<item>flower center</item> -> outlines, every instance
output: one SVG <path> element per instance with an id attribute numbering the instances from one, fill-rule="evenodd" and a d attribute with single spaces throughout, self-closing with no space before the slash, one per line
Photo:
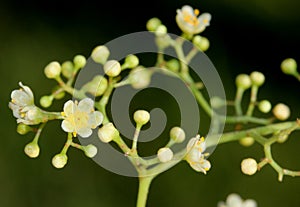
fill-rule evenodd
<path id="1" fill-rule="evenodd" d="M 197 17 L 200 13 L 200 12 L 197 8 L 196 10 L 195 8 L 194 13 L 190 13 L 186 11 L 183 12 L 184 21 L 194 26 L 196 26 L 200 23 L 199 22 L 197 18 Z"/>
<path id="2" fill-rule="evenodd" d="M 74 129 L 79 129 L 88 127 L 88 114 L 85 112 L 77 111 L 75 112 L 71 115 L 67 117 L 67 120 L 76 128 Z"/>

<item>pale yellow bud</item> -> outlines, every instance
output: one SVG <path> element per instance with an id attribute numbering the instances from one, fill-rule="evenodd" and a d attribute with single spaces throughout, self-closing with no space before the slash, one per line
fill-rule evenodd
<path id="1" fill-rule="evenodd" d="M 163 162 L 167 162 L 171 160 L 172 160 L 173 156 L 173 153 L 171 149 L 169 148 L 160 148 L 157 153 L 157 158 L 158 156 L 159 161 L 165 163 Z"/>
<path id="2" fill-rule="evenodd" d="M 252 158 L 246 158 L 248 159 L 244 159 L 241 164 L 241 169 L 243 173 L 248 175 L 252 175 L 256 173 L 258 168 L 257 169 L 257 164 L 256 160 L 255 160 Z"/>
<path id="3" fill-rule="evenodd" d="M 137 110 L 134 114 L 134 121 L 138 124 L 143 125 L 147 123 L 150 119 L 150 116 L 149 112 L 148 112 L 144 110 Z"/>
<path id="4" fill-rule="evenodd" d="M 272 111 L 275 117 L 279 120 L 283 121 L 289 118 L 290 114 L 290 110 L 288 106 L 282 103 L 280 103 L 278 104 L 274 107 Z"/>

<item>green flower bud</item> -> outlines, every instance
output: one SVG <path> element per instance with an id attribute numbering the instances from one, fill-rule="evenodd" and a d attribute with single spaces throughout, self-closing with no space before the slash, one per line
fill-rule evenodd
<path id="1" fill-rule="evenodd" d="M 74 64 L 76 69 L 83 68 L 86 64 L 86 58 L 84 56 L 80 55 L 76 55 L 73 60 Z"/>
<path id="2" fill-rule="evenodd" d="M 134 68 L 138 66 L 139 62 L 139 60 L 137 56 L 133 55 L 129 55 L 125 58 L 125 62 L 126 68 Z"/>
<path id="3" fill-rule="evenodd" d="M 99 75 L 97 75 L 89 82 L 85 84 L 82 88 L 83 91 L 86 92 L 87 92 L 95 96 L 101 96 L 105 91 L 107 89 L 108 83 L 107 79 L 103 76 Z"/>
<path id="4" fill-rule="evenodd" d="M 281 63 L 281 69 L 283 73 L 290 75 L 298 75 L 297 68 L 297 63 L 294 59 L 290 58 L 286 59 Z"/>
<path id="5" fill-rule="evenodd" d="M 242 146 L 249 147 L 253 145 L 255 141 L 253 137 L 245 137 L 241 139 L 240 138 L 239 142 Z"/>
<path id="6" fill-rule="evenodd" d="M 252 82 L 253 85 L 260 86 L 265 82 L 265 75 L 264 77 L 263 73 L 256 71 L 255 71 L 250 74 L 250 78 Z"/>
<path id="7" fill-rule="evenodd" d="M 161 35 L 156 37 L 155 41 L 158 47 L 161 49 L 168 48 L 166 47 L 170 46 L 171 40 L 170 36 L 167 34 L 163 35 Z"/>
<path id="8" fill-rule="evenodd" d="M 152 31 L 152 32 L 157 30 L 158 26 L 162 25 L 161 24 L 161 21 L 157 18 L 152 18 L 149 20 L 148 21 L 146 25 L 146 27 L 148 31 Z"/>
<path id="9" fill-rule="evenodd" d="M 250 78 L 249 75 L 245 74 L 239 74 L 236 78 L 236 84 L 238 88 L 241 88 L 245 90 L 251 87 L 252 83 Z"/>
<path id="10" fill-rule="evenodd" d="M 42 96 L 40 100 L 40 105 L 45 108 L 49 108 L 47 107 L 51 106 L 52 102 L 54 97 L 51 95 L 49 96 Z"/>
<path id="11" fill-rule="evenodd" d="M 289 137 L 289 133 L 283 132 L 280 133 L 276 136 L 278 137 L 277 140 L 278 143 L 283 143 L 287 141 Z"/>
<path id="12" fill-rule="evenodd" d="M 150 84 L 151 80 L 152 73 L 151 71 L 144 68 L 145 67 L 140 66 L 132 70 L 129 74 L 128 79 L 131 85 L 134 89 L 141 89 L 146 87 Z"/>
<path id="13" fill-rule="evenodd" d="M 215 96 L 211 98 L 210 101 L 212 108 L 216 108 L 214 109 L 220 108 L 226 105 L 226 101 L 223 99 L 217 96 Z"/>
<path id="14" fill-rule="evenodd" d="M 276 105 L 275 106 L 272 111 L 275 117 L 279 120 L 283 121 L 289 118 L 290 114 L 290 110 L 288 106 L 282 103 L 280 103 Z"/>
<path id="15" fill-rule="evenodd" d="M 271 103 L 267 100 L 262 100 L 264 101 L 260 101 L 258 105 L 258 108 L 261 112 L 266 113 L 270 112 L 272 107 Z"/>
<path id="16" fill-rule="evenodd" d="M 39 153 L 40 153 L 40 149 L 37 143 L 33 142 L 31 142 L 27 144 L 24 149 L 25 154 L 29 156 L 30 158 L 34 158 L 38 157 Z"/>
<path id="17" fill-rule="evenodd" d="M 163 35 L 167 34 L 167 27 L 164 25 L 159 25 L 155 31 L 155 35 L 158 36 L 165 36 Z"/>
<path id="18" fill-rule="evenodd" d="M 86 146 L 83 146 L 83 148 L 84 152 L 87 157 L 92 158 L 95 156 L 96 156 L 98 149 L 97 151 L 97 147 L 91 144 L 90 144 Z"/>
<path id="19" fill-rule="evenodd" d="M 21 123 L 20 124 L 19 123 L 17 127 L 17 131 L 20 135 L 24 135 L 28 133 L 29 132 L 33 131 L 31 127 L 25 124 Z"/>
<path id="20" fill-rule="evenodd" d="M 121 66 L 119 62 L 115 60 L 111 60 L 107 61 L 104 65 L 104 70 L 105 74 L 106 74 L 111 77 L 115 77 L 119 75 L 121 72 Z"/>
<path id="21" fill-rule="evenodd" d="M 176 143 L 182 143 L 185 139 L 185 133 L 183 129 L 179 127 L 173 127 L 170 131 L 170 138 Z"/>
<path id="22" fill-rule="evenodd" d="M 110 54 L 110 52 L 106 46 L 100 45 L 102 46 L 97 46 L 92 52 L 91 56 L 93 60 L 97 63 L 104 64 L 107 60 Z"/>
<path id="23" fill-rule="evenodd" d="M 74 66 L 72 62 L 70 61 L 66 61 L 62 64 L 61 69 L 62 67 L 62 75 L 67 78 L 70 79 L 73 75 L 74 70 Z"/>
<path id="24" fill-rule="evenodd" d="M 68 158 L 66 154 L 59 153 L 61 154 L 56 154 L 52 159 L 52 164 L 54 167 L 59 169 L 64 167 L 67 163 Z"/>
<path id="25" fill-rule="evenodd" d="M 199 36 L 201 35 L 196 35 L 193 39 L 193 45 L 194 43 L 196 47 L 200 50 L 204 52 L 207 51 L 210 45 L 210 44 L 209 40 L 205 37 Z"/>
<path id="26" fill-rule="evenodd" d="M 66 94 L 65 91 L 61 91 L 61 92 L 53 94 L 55 99 L 59 100 L 60 99 L 64 98 L 65 94 Z"/>
<path id="27" fill-rule="evenodd" d="M 244 174 L 251 175 L 255 174 L 257 172 L 257 168 L 258 169 L 256 160 L 255 160 L 252 158 L 246 158 L 248 159 L 244 159 L 241 164 L 241 169 Z"/>
<path id="28" fill-rule="evenodd" d="M 166 62 L 166 67 L 172 71 L 174 72 L 178 72 L 180 68 L 180 64 L 178 60 L 174 59 L 172 59 Z"/>
<path id="29" fill-rule="evenodd" d="M 53 79 L 59 76 L 61 72 L 61 67 L 59 63 L 55 61 L 54 61 L 50 63 L 45 67 L 44 72 L 47 78 L 52 79 Z"/>
<path id="30" fill-rule="evenodd" d="M 100 128 L 99 128 L 98 132 L 98 136 L 101 141 L 105 143 L 107 143 L 111 141 L 119 136 L 119 132 L 114 126 L 112 123 L 108 123 L 104 125 Z"/>
<path id="31" fill-rule="evenodd" d="M 171 149 L 166 147 L 164 148 L 160 148 L 157 153 L 157 156 L 160 162 L 164 163 L 169 161 L 172 160 L 173 156 L 173 153 Z"/>
<path id="32" fill-rule="evenodd" d="M 149 112 L 148 112 L 144 110 L 138 110 L 134 113 L 134 117 L 133 117 L 135 122 L 139 125 L 143 125 L 147 123 L 150 119 L 150 116 Z"/>

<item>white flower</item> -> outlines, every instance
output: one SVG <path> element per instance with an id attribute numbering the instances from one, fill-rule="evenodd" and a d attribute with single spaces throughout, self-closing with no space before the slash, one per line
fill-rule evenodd
<path id="1" fill-rule="evenodd" d="M 11 101 L 9 104 L 9 108 L 13 111 L 13 115 L 17 118 L 17 123 L 23 123 L 27 125 L 32 125 L 39 124 L 42 120 L 42 112 L 39 108 L 34 105 L 34 98 L 33 94 L 31 90 L 28 86 L 23 85 L 20 81 L 19 84 L 21 88 L 17 90 L 13 90 L 11 94 Z"/>
<path id="2" fill-rule="evenodd" d="M 218 207 L 257 207 L 257 205 L 256 201 L 252 199 L 248 199 L 243 201 L 243 200 L 239 195 L 235 194 L 231 194 L 227 197 L 226 202 L 227 203 L 221 202 L 218 203 Z"/>
<path id="3" fill-rule="evenodd" d="M 193 10 L 192 6 L 184 5 L 181 10 L 179 9 L 177 10 L 176 21 L 180 29 L 184 32 L 192 35 L 200 33 L 205 30 L 206 27 L 210 25 L 211 16 L 209 13 L 205 13 L 201 14 L 198 18 L 199 13 L 200 13 L 198 9 Z"/>
<path id="4" fill-rule="evenodd" d="M 93 100 L 89 98 L 85 98 L 78 103 L 77 101 L 73 102 L 72 100 L 67 101 L 64 105 L 64 112 L 62 112 L 63 117 L 64 115 L 64 119 L 62 122 L 61 126 L 64 131 L 68 132 L 72 132 L 75 137 L 78 133 L 81 137 L 88 137 L 92 134 L 92 130 L 90 129 L 95 129 L 97 126 L 101 124 L 103 120 L 103 116 L 101 112 L 97 111 L 94 110 L 94 104 Z"/>
<path id="5" fill-rule="evenodd" d="M 206 145 L 204 137 L 199 138 L 201 137 L 198 134 L 197 136 L 191 139 L 190 140 L 187 145 L 187 154 L 185 158 L 186 160 L 194 170 L 198 172 L 202 172 L 205 174 L 211 168 L 211 164 L 210 163 L 206 158 L 208 155 L 208 153 L 203 153 L 206 149 Z"/>

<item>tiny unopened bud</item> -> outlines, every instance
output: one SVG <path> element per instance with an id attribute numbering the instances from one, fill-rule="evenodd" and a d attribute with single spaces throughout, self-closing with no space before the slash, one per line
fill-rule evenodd
<path id="1" fill-rule="evenodd" d="M 83 148 L 84 152 L 87 157 L 92 158 L 95 156 L 96 156 L 98 149 L 97 151 L 97 147 L 91 144 L 90 144 L 86 146 L 83 146 Z"/>
<path id="2" fill-rule="evenodd" d="M 66 61 L 62 64 L 61 69 L 62 67 L 62 75 L 67 78 L 69 79 L 70 78 L 73 76 L 74 68 L 74 66 L 72 62 L 70 61 Z"/>
<path id="3" fill-rule="evenodd" d="M 150 113 L 144 110 L 138 110 L 134 113 L 134 117 L 133 117 L 135 122 L 140 125 L 143 125 L 147 123 L 150 119 Z"/>
<path id="4" fill-rule="evenodd" d="M 298 75 L 297 68 L 297 63 L 294 59 L 290 58 L 286 59 L 281 63 L 281 69 L 283 73 L 290 75 Z"/>
<path id="5" fill-rule="evenodd" d="M 94 48 L 94 50 L 92 52 L 91 56 L 93 60 L 97 63 L 104 64 L 107 60 L 110 54 L 110 52 L 106 46 L 101 45 Z"/>
<path id="6" fill-rule="evenodd" d="M 115 128 L 113 124 L 109 122 L 110 123 L 108 123 L 104 125 L 100 128 L 99 128 L 98 132 L 98 136 L 101 141 L 105 143 L 107 143 L 111 141 L 119 136 L 119 131 Z"/>
<path id="7" fill-rule="evenodd" d="M 251 80 L 253 85 L 257 86 L 261 86 L 265 81 L 265 75 L 264 77 L 263 73 L 256 71 L 255 71 L 251 73 L 250 76 Z"/>
<path id="8" fill-rule="evenodd" d="M 160 25 L 156 28 L 155 33 L 155 35 L 158 36 L 165 36 L 163 35 L 167 34 L 167 27 L 164 25 Z"/>
<path id="9" fill-rule="evenodd" d="M 244 159 L 241 163 L 241 169 L 243 173 L 248 175 L 252 175 L 256 173 L 258 168 L 257 169 L 257 164 L 256 160 L 255 160 L 252 158 L 246 158 L 248 159 Z"/>
<path id="10" fill-rule="evenodd" d="M 152 18 L 149 20 L 148 21 L 146 25 L 147 30 L 150 31 L 156 31 L 158 27 L 159 26 L 161 25 L 161 21 L 157 18 Z"/>
<path id="11" fill-rule="evenodd" d="M 265 100 L 261 101 L 260 101 L 258 105 L 258 108 L 261 112 L 266 113 L 267 113 L 271 111 L 272 106 L 270 102 L 271 101 Z"/>
<path id="12" fill-rule="evenodd" d="M 173 153 L 171 149 L 170 148 L 166 148 L 166 147 L 164 148 L 160 148 L 157 153 L 157 156 L 160 162 L 164 163 L 169 161 L 172 160 L 173 156 Z"/>
<path id="13" fill-rule="evenodd" d="M 86 92 L 87 92 L 95 96 L 101 96 L 105 91 L 107 89 L 108 83 L 107 79 L 103 76 L 99 75 L 96 75 L 91 81 L 85 84 L 82 88 L 83 91 Z"/>
<path id="14" fill-rule="evenodd" d="M 66 154 L 59 153 L 61 154 L 56 154 L 52 159 L 52 164 L 54 167 L 59 169 L 64 167 L 67 163 L 68 158 Z"/>
<path id="15" fill-rule="evenodd" d="M 45 67 L 44 72 L 47 78 L 51 79 L 55 78 L 59 76 L 61 72 L 61 66 L 58 62 L 54 61 L 50 63 Z"/>
<path id="16" fill-rule="evenodd" d="M 226 105 L 226 101 L 223 99 L 217 96 L 215 96 L 211 98 L 210 101 L 212 108 L 216 108 L 214 109 L 220 108 Z"/>
<path id="17" fill-rule="evenodd" d="M 272 111 L 274 116 L 279 120 L 283 121 L 289 118 L 290 114 L 290 110 L 288 106 L 282 103 L 280 103 L 276 105 L 275 106 Z"/>
<path id="18" fill-rule="evenodd" d="M 128 78 L 131 85 L 134 89 L 141 89 L 146 87 L 150 84 L 151 80 L 152 72 L 147 69 L 146 69 L 143 67 L 138 67 L 134 69 L 129 73 L 129 77 Z"/>
<path id="19" fill-rule="evenodd" d="M 49 107 L 50 105 L 51 107 L 52 102 L 54 97 L 51 95 L 49 96 L 42 96 L 40 100 L 40 105 L 45 108 Z"/>
<path id="20" fill-rule="evenodd" d="M 24 149 L 25 154 L 29 156 L 30 158 L 34 158 L 38 157 L 39 153 L 40 153 L 40 149 L 37 143 L 33 142 L 31 142 L 27 144 Z"/>
<path id="21" fill-rule="evenodd" d="M 245 137 L 241 139 L 240 138 L 239 142 L 242 146 L 249 147 L 253 145 L 255 141 L 253 137 Z"/>
<path id="22" fill-rule="evenodd" d="M 166 62 L 166 67 L 172 71 L 174 72 L 178 72 L 180 68 L 180 64 L 178 60 L 174 59 L 172 59 Z"/>
<path id="23" fill-rule="evenodd" d="M 80 69 L 78 68 L 83 68 L 86 64 L 86 58 L 84 56 L 80 55 L 76 55 L 73 60 L 75 67 L 75 68 Z"/>
<path id="24" fill-rule="evenodd" d="M 185 139 L 185 133 L 183 129 L 179 127 L 173 127 L 170 131 L 170 138 L 176 143 L 180 143 L 184 141 Z"/>
<path id="25" fill-rule="evenodd" d="M 138 66 L 139 62 L 139 60 L 137 56 L 130 54 L 132 55 L 128 55 L 125 59 L 125 63 L 127 68 L 134 68 Z"/>
<path id="26" fill-rule="evenodd" d="M 236 84 L 238 88 L 241 88 L 245 90 L 251 87 L 252 83 L 250 78 L 249 75 L 245 74 L 239 74 L 236 78 Z"/>
<path id="27" fill-rule="evenodd" d="M 205 37 L 199 36 L 201 35 L 196 35 L 193 39 L 193 44 L 200 50 L 204 52 L 207 51 L 210 45 L 210 44 L 209 40 Z"/>
<path id="28" fill-rule="evenodd" d="M 17 127 L 17 131 L 20 135 L 24 135 L 33 130 L 32 129 L 30 126 L 29 126 L 25 124 L 21 123 L 20 124 L 19 123 Z"/>
<path id="29" fill-rule="evenodd" d="M 107 61 L 104 65 L 104 70 L 105 74 L 106 74 L 111 77 L 115 77 L 119 75 L 121 72 L 121 66 L 119 62 L 115 60 L 111 60 Z"/>

